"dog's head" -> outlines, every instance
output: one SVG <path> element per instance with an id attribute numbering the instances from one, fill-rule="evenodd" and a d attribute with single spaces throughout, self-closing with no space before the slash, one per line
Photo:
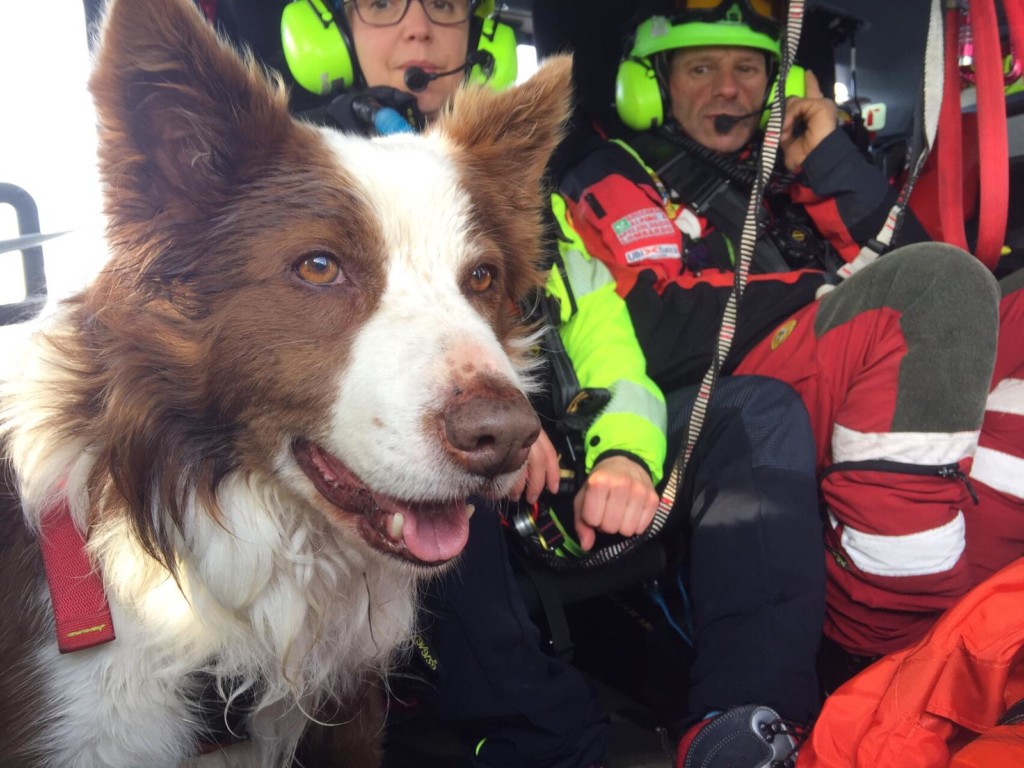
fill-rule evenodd
<path id="1" fill-rule="evenodd" d="M 288 113 L 285 91 L 220 41 L 188 1 L 115 0 L 105 21 L 91 85 L 99 117 L 100 159 L 112 261 L 72 309 L 86 334 L 71 363 L 85 374 L 76 402 L 77 420 L 72 428 L 98 456 L 92 484 L 125 499 L 137 516 L 136 528 L 150 552 L 171 561 L 170 529 L 180 524 L 195 498 L 215 509 L 218 485 L 229 475 L 250 471 L 273 478 L 336 526 L 356 532 L 369 547 L 422 565 L 444 562 L 460 551 L 467 535 L 466 496 L 507 493 L 540 427 L 523 393 L 523 335 L 514 307 L 537 286 L 542 173 L 568 111 L 569 62 L 548 63 L 529 83 L 501 94 L 467 90 L 425 135 L 366 140 L 296 122 Z M 162 522 L 156 507 L 171 510 L 171 523 Z"/>

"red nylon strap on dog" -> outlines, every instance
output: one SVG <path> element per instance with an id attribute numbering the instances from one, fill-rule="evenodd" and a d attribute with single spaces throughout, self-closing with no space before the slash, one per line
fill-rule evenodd
<path id="1" fill-rule="evenodd" d="M 48 510 L 42 521 L 41 549 L 54 612 L 58 644 L 61 653 L 68 653 L 89 648 L 115 639 L 111 614 L 105 595 L 101 576 L 93 567 L 86 553 L 84 539 L 75 526 L 65 499 L 60 504 Z"/>

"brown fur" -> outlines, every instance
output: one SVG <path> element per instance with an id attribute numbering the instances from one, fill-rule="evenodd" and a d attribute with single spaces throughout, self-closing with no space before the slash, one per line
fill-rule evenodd
<path id="1" fill-rule="evenodd" d="M 294 380 L 268 383 L 261 374 L 264 339 L 293 336 L 294 319 L 310 312 L 308 295 L 278 287 L 271 296 L 265 289 L 282 254 L 301 255 L 313 243 L 344 253 L 376 255 L 371 215 L 346 191 L 353 185 L 343 177 L 325 185 L 324 168 L 332 166 L 314 132 L 288 118 L 285 93 L 262 88 L 263 76 L 252 61 L 243 64 L 229 47 L 198 42 L 210 34 L 200 18 L 158 33 L 171 35 L 196 56 L 179 60 L 172 49 L 126 44 L 143 23 L 168 24 L 145 4 L 124 3 L 106 27 L 91 84 L 100 116 L 100 171 L 108 190 L 109 238 L 119 247 L 116 268 L 100 274 L 94 290 L 80 298 L 79 316 L 88 336 L 81 363 L 74 349 L 65 350 L 82 375 L 75 404 L 82 430 L 105 451 L 94 481 L 97 493 L 116 493 L 141 514 L 138 534 L 164 563 L 171 566 L 167 531 L 148 529 L 149 481 L 157 467 L 182 467 L 187 477 L 164 473 L 158 500 L 180 525 L 181 492 L 196 489 L 211 502 L 216 484 L 238 462 L 265 464 L 272 458 L 258 453 L 259 440 L 239 444 L 238 422 L 302 423 L 324 404 L 278 401 L 279 410 L 270 413 L 274 383 L 283 394 L 300 389 L 324 355 L 345 359 L 351 330 L 375 307 L 364 300 L 381 283 L 380 263 L 368 257 L 354 276 L 364 288 L 349 305 L 325 301 L 320 327 L 331 330 L 290 349 Z M 255 303 L 265 310 L 260 328 L 232 328 L 231 323 Z M 247 410 L 251 386 L 262 387 L 258 413 Z M 163 369 L 159 379 L 137 375 L 157 360 Z M 103 350 L 102 370 L 88 370 L 95 349 Z M 191 237 L 179 237 L 190 221 L 198 228 Z M 329 391 L 326 382 L 305 392 Z M 218 413 L 206 413 L 210 402 L 219 404 Z M 120 329 L 130 327 L 138 332 L 125 338 Z M 113 467 L 108 487 L 101 473 Z M 194 421 L 182 422 L 181 413 L 196 415 Z"/>
<path id="2" fill-rule="evenodd" d="M 0 611 L 5 619 L 0 625 L 0 660 L 19 660 L 29 658 L 39 633 L 52 630 L 52 624 L 43 603 L 31 597 L 45 589 L 42 563 L 36 544 L 23 519 L 9 462 L 0 458 L 0 582 Z M 0 697 L 0 733 L 26 733 L 36 726 L 39 711 L 43 711 L 44 704 L 42 691 L 32 685 L 30 665 L 15 662 L 3 664 L 6 682 L 22 692 L 20 698 Z M 10 768 L 31 768 L 41 756 L 35 750 L 15 743 L 8 743 L 0 747 L 0 764 Z"/>
<path id="3" fill-rule="evenodd" d="M 552 124 L 544 121 L 523 119 L 523 114 L 555 102 L 571 80 L 571 60 L 567 57 L 549 61 L 549 71 L 556 76 L 543 79 L 533 104 L 516 100 L 511 92 L 500 93 L 487 100 L 474 99 L 468 91 L 458 93 L 451 107 L 443 116 L 437 127 L 467 149 L 461 172 L 472 195 L 472 204 L 479 213 L 479 220 L 487 223 L 489 236 L 506 255 L 504 262 L 509 265 L 506 290 L 509 297 L 526 297 L 541 284 L 542 276 L 539 257 L 542 252 L 540 211 L 537 206 L 539 180 L 543 175 L 551 149 L 562 139 L 563 122 Z M 499 318 L 501 332 L 510 333 L 512 324 L 519 320 L 516 316 L 507 314 Z M 533 260 L 517 258 L 517 254 L 537 254 Z"/>
<path id="4" fill-rule="evenodd" d="M 345 755 L 347 768 L 375 768 L 381 764 L 383 757 L 382 736 L 384 732 L 386 709 L 385 695 L 380 685 L 373 681 L 368 681 L 362 688 L 353 705 L 346 707 L 324 707 L 315 716 L 315 723 L 308 725 L 294 763 L 303 768 L 331 768 L 338 764 L 338 756 Z"/>

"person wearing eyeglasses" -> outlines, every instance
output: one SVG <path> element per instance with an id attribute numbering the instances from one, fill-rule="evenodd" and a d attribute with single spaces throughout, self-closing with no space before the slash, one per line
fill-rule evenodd
<path id="1" fill-rule="evenodd" d="M 282 43 L 289 72 L 302 89 L 331 102 L 301 113 L 311 120 L 325 120 L 348 131 L 371 135 L 399 130 L 419 130 L 446 105 L 456 90 L 466 82 L 502 89 L 513 83 L 517 72 L 516 40 L 513 30 L 494 15 L 494 0 L 346 0 L 340 3 L 323 0 L 294 0 L 285 6 L 282 17 Z M 407 125 L 376 120 L 381 109 L 397 113 Z"/>
<path id="2" fill-rule="evenodd" d="M 447 757 L 458 764 L 492 768 L 597 768 L 606 754 L 608 720 L 592 688 L 575 668 L 543 653 L 540 632 L 531 622 L 511 568 L 499 509 L 495 503 L 475 499 L 468 543 L 456 566 L 425 588 L 420 623 L 409 664 L 398 670 L 389 684 L 402 704 L 412 700 L 464 742 L 464 752 Z M 284 8 L 281 35 L 290 72 L 299 85 L 327 103 L 299 115 L 367 136 L 422 129 L 443 109 L 463 82 L 503 89 L 516 79 L 515 33 L 493 15 L 494 0 L 348 0 L 339 7 L 314 0 L 296 0 Z M 551 442 L 542 434 L 531 450 L 528 473 L 524 473 L 516 493 L 535 501 L 543 487 L 558 487 L 558 465 Z M 388 749 L 401 756 L 405 745 L 395 740 Z M 439 760 L 443 757 L 418 755 L 406 759 Z"/>
<path id="3" fill-rule="evenodd" d="M 397 90 L 410 90 L 405 79 L 412 68 L 424 72 L 428 77 L 443 72 L 455 73 L 430 80 L 423 90 L 416 92 L 417 107 L 425 115 L 434 115 L 446 104 L 463 81 L 463 69 L 470 57 L 469 34 L 470 0 L 353 0 L 349 16 L 354 47 L 363 77 L 367 83 L 377 86 L 388 86 Z"/>

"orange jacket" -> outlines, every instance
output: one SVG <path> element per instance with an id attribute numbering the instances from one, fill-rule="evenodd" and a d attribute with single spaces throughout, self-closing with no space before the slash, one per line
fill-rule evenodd
<path id="1" fill-rule="evenodd" d="M 1022 557 L 977 586 L 943 616 L 920 642 L 902 651 L 888 655 L 843 685 L 827 701 L 809 739 L 800 750 L 796 768 L 1005 768 L 1024 765 L 1024 724 L 995 727 L 998 719 L 1015 703 L 1024 698 L 1024 561 Z"/>

